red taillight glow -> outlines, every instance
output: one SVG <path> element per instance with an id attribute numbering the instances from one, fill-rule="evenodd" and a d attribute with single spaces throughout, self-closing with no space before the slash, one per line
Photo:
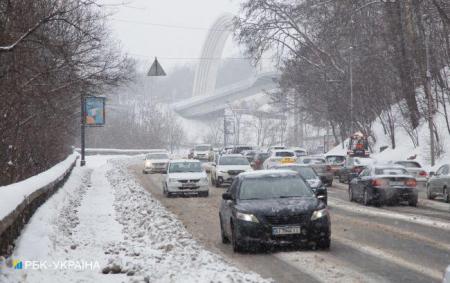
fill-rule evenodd
<path id="1" fill-rule="evenodd" d="M 372 186 L 377 187 L 382 187 L 387 185 L 387 180 L 383 179 L 376 179 L 372 180 Z"/>
<path id="2" fill-rule="evenodd" d="M 428 175 L 426 171 L 420 171 L 419 174 L 419 176 L 424 177 L 426 177 Z"/>
<path id="3" fill-rule="evenodd" d="M 409 187 L 416 187 L 417 183 L 415 179 L 409 179 L 405 181 L 405 185 Z"/>

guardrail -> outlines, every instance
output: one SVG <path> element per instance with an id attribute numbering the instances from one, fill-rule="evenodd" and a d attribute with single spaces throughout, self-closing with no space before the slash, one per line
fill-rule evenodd
<path id="1" fill-rule="evenodd" d="M 64 183 L 67 179 L 75 165 L 78 158 L 74 153 L 65 160 L 46 171 L 42 173 L 20 182 L 6 186 L 0 188 L 0 201 L 2 208 L 0 211 L 0 256 L 7 256 L 12 253 L 14 246 L 14 242 L 20 234 L 23 228 L 37 209 L 40 206 L 54 194 Z"/>

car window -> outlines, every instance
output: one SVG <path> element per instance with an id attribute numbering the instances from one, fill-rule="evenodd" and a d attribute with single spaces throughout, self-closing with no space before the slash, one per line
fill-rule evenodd
<path id="1" fill-rule="evenodd" d="M 278 157 L 291 157 L 295 156 L 294 152 L 281 151 L 279 152 L 275 152 L 275 156 Z"/>
<path id="2" fill-rule="evenodd" d="M 202 170 L 200 162 L 173 162 L 175 163 L 170 163 L 169 168 L 169 172 L 172 173 L 176 173 L 195 172 L 202 172 Z"/>
<path id="3" fill-rule="evenodd" d="M 367 168 L 363 170 L 360 174 L 361 178 L 362 177 L 370 176 L 371 170 L 371 168 Z"/>
<path id="4" fill-rule="evenodd" d="M 333 164 L 337 164 L 341 163 L 345 161 L 345 157 L 343 156 L 328 156 L 327 158 L 326 156 L 326 161 L 329 163 Z"/>
<path id="5" fill-rule="evenodd" d="M 287 176 L 272 176 L 253 178 L 246 178 L 241 182 L 239 196 L 239 200 L 266 199 L 280 198 L 287 197 L 309 197 L 313 195 L 310 189 L 300 177 L 295 175 L 289 175 Z"/>
<path id="6" fill-rule="evenodd" d="M 444 170 L 446 166 L 444 165 L 442 166 L 436 171 L 436 175 L 440 175 L 443 174 Z"/>
<path id="7" fill-rule="evenodd" d="M 275 169 L 286 169 L 296 171 L 302 177 L 307 180 L 319 178 L 314 170 L 314 169 L 308 166 L 286 166 L 282 167 L 278 167 Z"/>
<path id="8" fill-rule="evenodd" d="M 219 165 L 249 165 L 248 159 L 242 156 L 243 157 L 237 156 L 222 156 L 219 160 Z"/>
<path id="9" fill-rule="evenodd" d="M 210 150 L 210 147 L 208 146 L 196 146 L 193 148 L 197 151 L 206 151 Z"/>
<path id="10" fill-rule="evenodd" d="M 420 164 L 416 162 L 410 161 L 399 161 L 395 163 L 398 164 L 407 168 L 421 168 Z"/>
<path id="11" fill-rule="evenodd" d="M 232 195 L 233 199 L 236 199 L 238 184 L 239 184 L 239 179 L 237 178 L 235 178 L 232 183 L 228 190 L 228 192 Z"/>
<path id="12" fill-rule="evenodd" d="M 446 165 L 444 169 L 443 175 L 444 174 L 445 175 L 449 175 L 450 171 L 450 166 Z"/>

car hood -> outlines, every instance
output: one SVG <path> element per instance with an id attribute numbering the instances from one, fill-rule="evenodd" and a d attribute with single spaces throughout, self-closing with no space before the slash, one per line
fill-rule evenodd
<path id="1" fill-rule="evenodd" d="M 244 200 L 239 202 L 236 207 L 237 210 L 254 214 L 259 215 L 288 215 L 310 213 L 318 208 L 320 202 L 314 197 L 304 197 L 302 198 L 283 198 L 277 199 L 255 200 Z"/>
<path id="2" fill-rule="evenodd" d="M 168 178 L 181 179 L 195 179 L 206 178 L 207 176 L 205 172 L 187 172 L 185 173 L 172 173 L 168 174 Z"/>
<path id="3" fill-rule="evenodd" d="M 243 170 L 247 171 L 251 170 L 251 166 L 249 165 L 219 165 L 218 167 L 217 165 L 217 170 L 223 171 L 234 170 Z"/>

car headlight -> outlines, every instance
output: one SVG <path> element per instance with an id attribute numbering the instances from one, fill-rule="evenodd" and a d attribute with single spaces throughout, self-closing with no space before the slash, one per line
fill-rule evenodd
<path id="1" fill-rule="evenodd" d="M 177 179 L 173 178 L 169 178 L 169 183 L 172 183 L 177 182 Z"/>
<path id="2" fill-rule="evenodd" d="M 147 162 L 146 160 L 144 164 L 145 166 L 146 167 L 152 167 L 152 165 L 151 161 L 147 160 Z"/>
<path id="3" fill-rule="evenodd" d="M 328 216 L 328 210 L 326 209 L 322 209 L 320 210 L 314 211 L 313 215 L 312 213 L 311 221 L 313 221 L 323 217 Z"/>
<path id="4" fill-rule="evenodd" d="M 250 222 L 259 223 L 258 219 L 252 214 L 249 214 L 238 212 L 236 214 L 237 219 L 244 221 Z"/>

